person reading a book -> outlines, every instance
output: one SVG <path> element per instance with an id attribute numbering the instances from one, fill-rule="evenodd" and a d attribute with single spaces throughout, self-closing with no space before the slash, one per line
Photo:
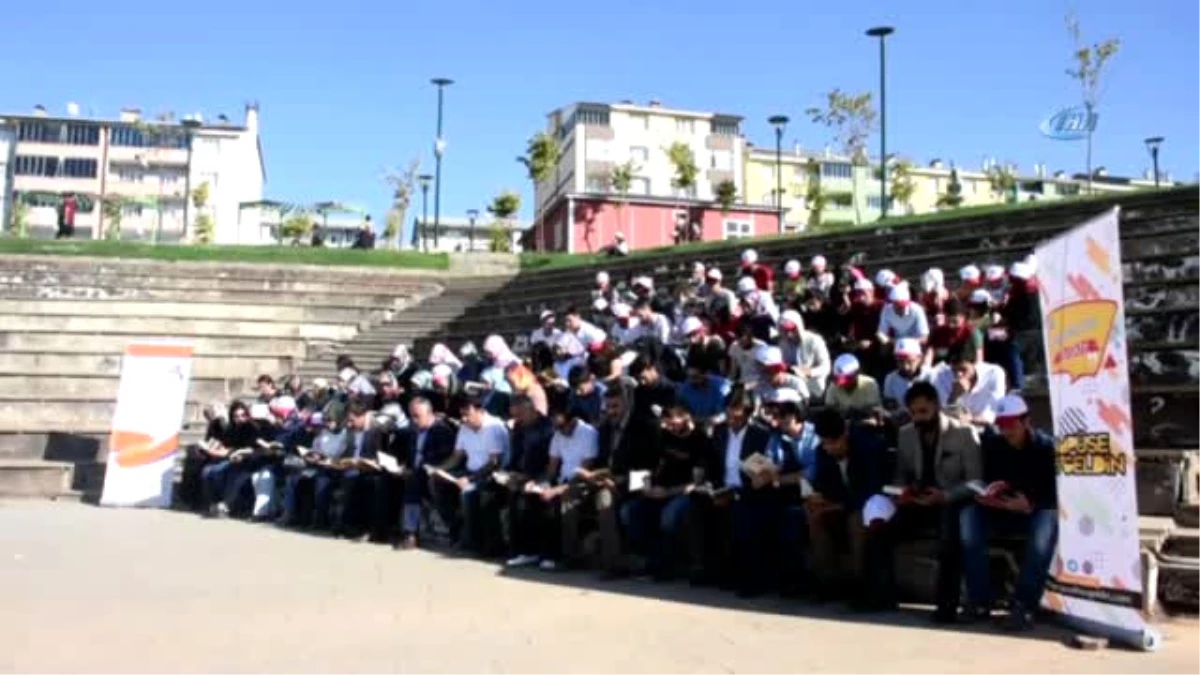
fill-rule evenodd
<path id="1" fill-rule="evenodd" d="M 878 550 L 884 534 L 881 523 L 865 523 L 863 510 L 868 500 L 881 493 L 885 483 L 884 468 L 886 449 L 878 433 L 850 424 L 836 411 L 826 408 L 816 416 L 813 425 L 821 446 L 816 455 L 812 492 L 805 501 L 812 550 L 811 567 L 817 583 L 816 596 L 823 600 L 846 597 L 854 608 L 865 610 L 883 610 L 894 605 L 893 592 L 883 568 Z M 845 567 L 838 562 L 843 552 L 849 553 L 849 564 Z"/>
<path id="2" fill-rule="evenodd" d="M 898 431 L 896 469 L 893 486 L 898 493 L 893 500 L 901 507 L 896 525 L 898 536 L 910 536 L 931 526 L 937 529 L 939 538 L 935 622 L 951 623 L 957 620 L 962 570 L 962 541 L 963 523 L 969 524 L 976 516 L 975 494 L 967 484 L 984 479 L 982 454 L 978 434 L 974 427 L 942 412 L 937 389 L 930 382 L 917 382 L 909 388 L 904 399 L 912 421 Z M 977 611 L 969 607 L 964 614 L 967 619 L 977 618 Z"/>
<path id="3" fill-rule="evenodd" d="M 245 459 L 256 447 L 260 437 L 258 427 L 251 418 L 249 405 L 236 400 L 229 408 L 229 426 L 219 448 L 214 446 L 210 451 L 214 461 L 205 465 L 201 471 L 201 482 L 206 515 L 213 517 L 228 516 L 238 494 L 232 488 L 236 474 L 247 468 L 249 464 L 244 464 Z"/>
<path id="4" fill-rule="evenodd" d="M 765 455 L 771 436 L 771 431 L 754 420 L 754 400 L 739 386 L 735 386 L 726 405 L 725 422 L 714 426 L 706 471 L 707 489 L 692 491 L 690 538 L 692 572 L 691 581 L 698 585 L 713 583 L 723 586 L 733 586 L 732 556 L 734 504 L 740 491 L 751 482 L 742 469 L 743 462 L 752 455 Z"/>
<path id="5" fill-rule="evenodd" d="M 693 422 L 709 427 L 720 422 L 724 412 L 724 404 L 731 388 L 730 382 L 724 378 L 714 374 L 710 374 L 708 360 L 700 350 L 689 350 L 686 366 L 686 379 L 677 386 L 676 398 L 687 410 Z"/>
<path id="6" fill-rule="evenodd" d="M 525 487 L 542 479 L 546 473 L 551 441 L 555 433 L 554 426 L 549 416 L 541 413 L 532 399 L 518 393 L 510 400 L 510 417 L 512 424 L 510 435 L 510 451 L 504 458 L 503 464 L 482 487 L 481 502 L 481 520 L 484 531 L 484 552 L 490 554 L 504 544 L 509 558 L 519 557 L 525 550 L 533 550 L 514 528 L 519 527 L 527 506 L 520 502 L 525 499 Z M 501 532 L 508 534 L 508 541 L 500 542 Z"/>
<path id="7" fill-rule="evenodd" d="M 398 459 L 406 469 L 403 475 L 401 518 L 401 536 L 396 548 L 409 550 L 417 548 L 421 521 L 422 503 L 434 495 L 431 485 L 433 479 L 425 467 L 444 465 L 453 456 L 456 440 L 456 431 L 445 421 L 436 414 L 434 405 L 429 398 L 417 394 L 408 405 L 410 425 L 398 433 Z"/>
<path id="8" fill-rule="evenodd" d="M 337 416 L 312 413 L 305 422 L 311 437 L 307 443 L 301 443 L 296 452 L 295 461 L 285 461 L 283 466 L 284 486 L 281 514 L 276 523 L 282 527 L 313 525 L 315 508 L 311 507 L 301 514 L 301 497 L 306 491 L 313 490 L 318 476 L 325 475 L 333 476 L 333 463 L 345 449 L 347 432 L 341 429 Z M 326 492 L 330 490 L 331 480 L 326 480 Z"/>
<path id="9" fill-rule="evenodd" d="M 331 476 L 336 479 L 336 492 L 341 494 L 341 507 L 333 510 L 331 519 L 334 536 L 344 536 L 361 541 L 371 540 L 382 541 L 387 538 L 387 530 L 393 521 L 388 514 L 386 481 L 376 455 L 390 448 L 390 439 L 387 430 L 375 424 L 370 401 L 365 399 L 355 399 L 348 405 L 345 423 L 347 432 L 344 449 L 334 464 L 335 471 Z"/>
<path id="10" fill-rule="evenodd" d="M 932 379 L 938 391 L 942 406 L 954 410 L 959 419 L 980 427 L 992 424 L 996 415 L 996 407 L 1007 390 L 1005 371 L 1000 366 L 984 361 L 976 361 L 976 354 L 973 348 L 965 347 L 953 351 L 948 358 L 946 367 L 938 368 Z"/>
<path id="11" fill-rule="evenodd" d="M 882 401 L 878 384 L 874 378 L 861 372 L 860 362 L 853 354 L 843 353 L 833 363 L 833 385 L 827 388 L 825 395 L 825 405 L 837 410 L 851 419 L 862 420 L 875 419 L 882 405 Z"/>
<path id="12" fill-rule="evenodd" d="M 1055 443 L 1051 435 L 1035 428 L 1030 420 L 1028 406 L 1019 394 L 1009 394 L 1002 399 L 997 409 L 996 430 L 983 434 L 983 448 L 987 486 L 978 485 L 975 500 L 983 508 L 964 531 L 964 565 L 970 602 L 982 611 L 990 608 L 989 536 L 995 533 L 1025 537 L 1026 545 L 1010 606 L 1007 627 L 1018 632 L 1032 628 L 1033 614 L 1039 607 L 1058 538 Z"/>
<path id="13" fill-rule="evenodd" d="M 690 501 L 689 492 L 705 482 L 703 467 L 707 465 L 705 457 L 709 450 L 707 437 L 696 423 L 691 412 L 681 399 L 664 409 L 662 421 L 663 432 L 659 446 L 659 462 L 645 485 L 637 485 L 631 472 L 630 490 L 637 493 L 620 508 L 620 517 L 630 548 L 646 557 L 646 572 L 657 580 L 667 580 L 674 575 L 675 554 L 687 523 Z"/>
<path id="14" fill-rule="evenodd" d="M 478 527 L 480 502 L 477 487 L 487 480 L 494 469 L 500 466 L 502 458 L 509 452 L 509 437 L 506 423 L 486 411 L 484 401 L 478 395 L 468 395 L 459 406 L 461 421 L 452 455 L 439 466 L 433 467 L 439 510 L 459 548 L 464 550 L 479 551 L 481 547 L 480 533 Z"/>
<path id="15" fill-rule="evenodd" d="M 561 530 L 564 499 L 576 478 L 587 480 L 598 452 L 598 435 L 595 428 L 583 420 L 579 410 L 569 405 L 557 405 L 550 415 L 555 431 L 550 443 L 549 459 L 543 480 L 538 483 L 527 483 L 524 492 L 528 497 L 523 500 L 525 506 L 514 528 L 514 537 L 519 540 L 521 553 L 507 562 L 509 567 L 519 567 L 537 563 L 542 570 L 552 571 L 557 569 L 562 552 Z"/>

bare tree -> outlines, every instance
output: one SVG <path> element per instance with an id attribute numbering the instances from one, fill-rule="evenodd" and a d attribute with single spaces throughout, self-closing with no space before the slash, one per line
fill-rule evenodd
<path id="1" fill-rule="evenodd" d="M 1082 37 L 1079 20 L 1075 12 L 1070 12 L 1066 18 L 1067 30 L 1073 42 L 1074 48 L 1073 57 L 1074 67 L 1066 69 L 1066 74 L 1080 84 L 1083 101 L 1087 115 L 1086 166 L 1088 193 L 1092 193 L 1093 176 L 1092 171 L 1092 145 L 1094 129 L 1095 110 L 1101 95 L 1102 76 L 1107 63 L 1120 49 L 1120 39 L 1110 38 L 1098 43 L 1087 45 Z"/>
<path id="2" fill-rule="evenodd" d="M 420 158 L 413 158 L 404 170 L 389 169 L 385 171 L 383 179 L 392 189 L 392 204 L 388 212 L 384 234 L 384 238 L 390 246 L 395 238 L 396 248 L 400 246 L 399 238 L 412 198 L 420 168 Z"/>

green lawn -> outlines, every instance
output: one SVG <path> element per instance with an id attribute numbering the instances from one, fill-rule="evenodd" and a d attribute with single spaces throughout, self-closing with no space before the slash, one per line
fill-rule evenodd
<path id="1" fill-rule="evenodd" d="M 429 254 L 411 251 L 331 249 L 302 246 L 262 246 L 149 244 L 140 242 L 73 240 L 44 240 L 7 238 L 0 238 L 0 254 L 30 254 L 140 259 L 168 261 L 290 264 L 443 270 L 449 268 L 449 256 L 443 253 Z"/>
<path id="2" fill-rule="evenodd" d="M 1037 202 L 1025 202 L 1013 204 L 996 204 L 973 207 L 966 207 L 938 212 L 890 218 L 882 222 L 874 221 L 856 227 L 867 230 L 885 226 L 890 227 L 925 224 L 942 221 L 972 218 L 985 215 L 1007 212 L 1031 211 L 1066 204 L 1065 200 L 1046 200 Z M 542 253 L 528 252 L 520 254 L 521 268 L 525 270 L 544 270 L 597 264 L 607 259 L 604 254 L 568 253 Z M 750 245 L 748 240 L 736 242 L 718 240 L 698 242 L 633 251 L 628 258 L 635 258 L 660 255 L 669 252 L 702 252 L 707 250 Z M 766 236 L 752 240 L 760 242 L 781 238 L 798 239 L 850 231 L 856 228 L 849 224 L 838 223 L 833 227 L 825 227 L 815 231 L 796 234 Z M 1120 196 L 1109 193 L 1092 197 L 1081 197 L 1070 200 L 1074 204 L 1091 201 L 1102 202 L 1115 202 L 1120 200 Z"/>

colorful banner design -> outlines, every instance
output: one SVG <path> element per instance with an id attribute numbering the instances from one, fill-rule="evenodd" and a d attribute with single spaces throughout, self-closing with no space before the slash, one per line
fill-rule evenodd
<path id="1" fill-rule="evenodd" d="M 166 508 L 171 502 L 175 457 L 179 447 L 180 433 L 191 374 L 193 349 L 191 345 L 172 343 L 139 343 L 127 346 L 121 363 L 121 373 L 109 444 L 104 487 L 100 503 L 107 506 L 144 506 Z"/>
<path id="2" fill-rule="evenodd" d="M 1154 648 L 1159 636 L 1148 629 L 1142 612 L 1143 594 L 1126 337 L 1119 231 L 1119 211 L 1115 208 L 1036 248 L 1050 394 L 1056 440 L 1059 542 L 1043 604 L 1088 631 L 1099 632 L 1141 648 Z"/>

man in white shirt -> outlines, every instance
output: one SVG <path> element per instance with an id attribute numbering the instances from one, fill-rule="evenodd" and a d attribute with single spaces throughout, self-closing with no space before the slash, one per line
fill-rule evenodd
<path id="1" fill-rule="evenodd" d="M 728 376 L 732 380 L 740 380 L 747 390 L 752 390 L 757 387 L 762 378 L 761 371 L 756 358 L 759 349 L 766 346 L 765 342 L 754 337 L 753 327 L 744 322 L 738 325 L 738 337 L 729 348 L 728 353 L 731 363 L 731 371 Z"/>
<path id="2" fill-rule="evenodd" d="M 566 312 L 565 321 L 565 328 L 567 333 L 573 336 L 586 348 L 594 343 L 604 341 L 607 337 L 604 331 L 595 325 L 582 319 L 578 309 L 571 306 Z"/>
<path id="3" fill-rule="evenodd" d="M 802 316 L 796 310 L 787 310 L 781 313 L 779 343 L 784 361 L 792 371 L 804 379 L 809 395 L 814 398 L 822 397 L 832 368 L 832 364 L 828 348 L 822 336 L 805 328 Z"/>
<path id="4" fill-rule="evenodd" d="M 541 343 L 552 345 L 556 342 L 562 331 L 555 327 L 555 316 L 553 311 L 547 309 L 542 311 L 540 315 L 541 326 L 533 331 L 530 337 L 530 345 Z"/>
<path id="5" fill-rule="evenodd" d="M 539 563 L 542 570 L 555 570 L 562 555 L 561 534 L 563 497 L 571 486 L 571 479 L 586 477 L 599 453 L 599 434 L 595 428 L 581 419 L 578 410 L 572 407 L 560 406 L 551 411 L 551 420 L 556 430 L 550 444 L 546 473 L 541 482 L 531 481 L 526 485 L 513 527 L 512 541 L 519 554 L 505 563 L 510 567 L 519 567 Z"/>
<path id="6" fill-rule="evenodd" d="M 808 401 L 810 394 L 803 378 L 790 372 L 788 366 L 785 362 L 780 348 L 768 345 L 759 348 L 756 354 L 756 358 L 763 374 L 763 379 L 755 390 L 763 401 L 773 401 L 779 399 L 779 392 L 784 389 L 795 391 L 801 400 Z"/>
<path id="7" fill-rule="evenodd" d="M 610 329 L 610 334 L 619 345 L 626 346 L 631 345 L 639 336 L 640 321 L 632 315 L 632 308 L 624 302 L 613 304 L 612 310 L 615 320 Z"/>
<path id="8" fill-rule="evenodd" d="M 933 374 L 932 369 L 924 364 L 923 350 L 919 341 L 914 338 L 903 338 L 896 341 L 894 353 L 897 367 L 885 377 L 882 395 L 885 408 L 890 411 L 904 411 L 905 394 L 914 382 L 927 381 Z"/>
<path id="9" fill-rule="evenodd" d="M 998 405 L 1007 392 L 1006 376 L 1002 367 L 983 361 L 976 363 L 970 349 L 961 349 L 952 353 L 946 363 L 936 368 L 932 381 L 937 390 L 943 407 L 947 408 L 947 414 L 953 414 L 957 408 L 959 420 L 986 427 L 994 422 Z"/>
<path id="10" fill-rule="evenodd" d="M 881 312 L 877 338 L 881 344 L 888 344 L 903 338 L 914 338 L 924 343 L 928 339 L 930 331 L 924 308 L 919 304 L 912 302 L 908 284 L 903 282 L 891 288 L 889 295 L 889 302 Z"/>
<path id="11" fill-rule="evenodd" d="M 657 340 L 663 345 L 670 345 L 671 322 L 661 314 L 654 312 L 649 299 L 641 298 L 633 305 L 633 312 L 638 321 L 637 335 L 635 339 L 650 338 Z"/>
<path id="12" fill-rule="evenodd" d="M 439 468 L 454 477 L 454 482 L 441 478 L 434 478 L 438 482 L 439 502 L 446 507 L 443 513 L 447 514 L 452 536 L 461 548 L 479 552 L 481 545 L 478 528 L 480 492 L 477 488 L 500 463 L 509 450 L 509 436 L 507 427 L 503 421 L 487 413 L 479 397 L 470 396 L 463 403 L 460 409 L 462 423 L 459 429 L 451 457 Z M 451 515 L 456 508 L 461 514 L 461 518 Z"/>
<path id="13" fill-rule="evenodd" d="M 742 277 L 738 283 L 738 292 L 744 317 L 754 320 L 769 320 L 771 324 L 777 324 L 779 317 L 779 308 L 770 294 L 759 290 L 752 277 Z M 750 278 L 750 282 L 745 281 Z"/>

